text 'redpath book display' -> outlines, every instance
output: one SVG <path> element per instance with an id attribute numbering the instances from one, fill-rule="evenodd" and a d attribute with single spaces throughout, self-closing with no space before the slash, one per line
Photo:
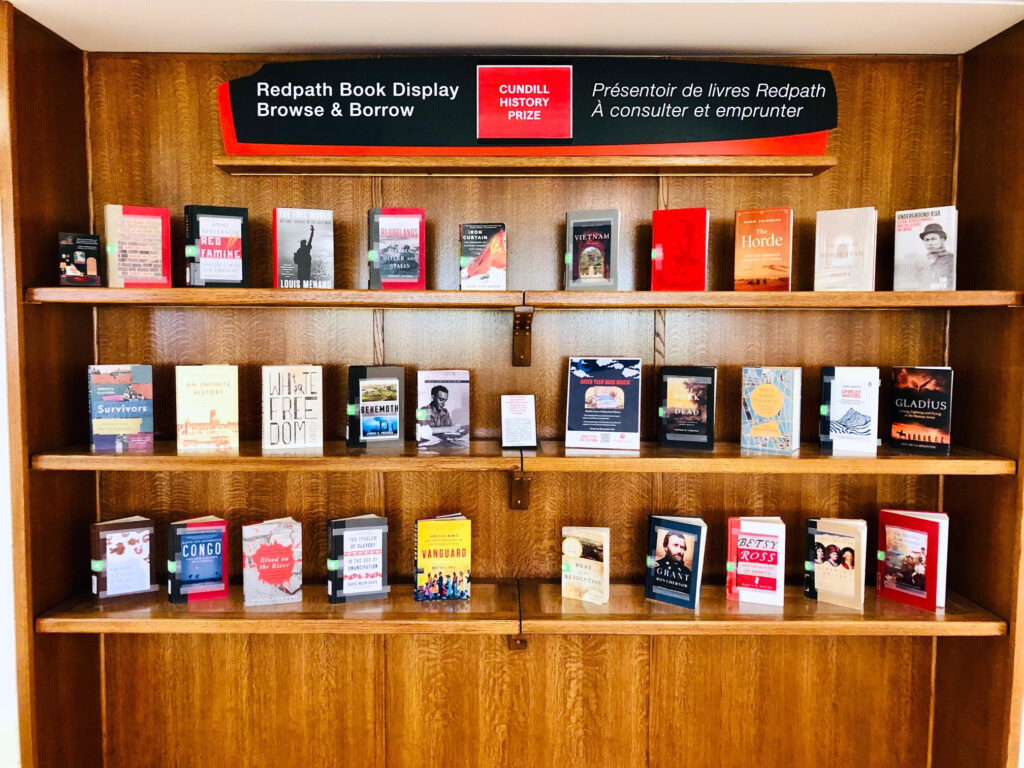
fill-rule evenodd
<path id="1" fill-rule="evenodd" d="M 471 521 L 458 513 L 417 521 L 415 530 L 414 597 L 415 601 L 458 600 L 470 599 L 471 540 Z"/>
<path id="2" fill-rule="evenodd" d="M 505 291 L 507 286 L 507 243 L 505 223 L 466 223 L 459 226 L 460 246 L 460 286 L 462 290 L 492 290 Z"/>
<path id="3" fill-rule="evenodd" d="M 948 455 L 950 448 L 953 372 L 950 367 L 918 367 L 901 366 L 892 368 L 891 415 L 890 444 L 895 447 L 915 452 Z"/>
<path id="4" fill-rule="evenodd" d="M 877 593 L 879 597 L 894 600 L 927 610 L 934 611 L 945 606 L 947 552 L 949 520 L 945 513 L 882 509 L 879 514 L 878 564 L 877 571 Z"/>
<path id="5" fill-rule="evenodd" d="M 369 288 L 389 290 L 426 290 L 426 279 L 425 209 L 420 208 L 372 208 L 368 212 Z"/>
<path id="6" fill-rule="evenodd" d="M 613 291 L 618 289 L 617 264 L 618 248 L 619 212 L 616 208 L 615 209 L 566 212 L 566 223 L 565 288 L 569 290 L 588 290 Z"/>
<path id="7" fill-rule="evenodd" d="M 790 206 L 764 209 L 737 210 L 735 216 L 735 252 L 734 291 L 787 291 L 791 289 L 791 273 L 793 214 Z"/>
<path id="8" fill-rule="evenodd" d="M 638 450 L 640 446 L 640 412 L 641 360 L 634 358 L 600 358 L 570 357 L 568 369 L 567 408 L 565 448 L 609 448 Z"/>
<path id="9" fill-rule="evenodd" d="M 183 603 L 228 597 L 227 529 L 225 520 L 212 516 L 204 516 L 170 523 L 168 535 L 168 600 L 173 603 Z"/>
<path id="10" fill-rule="evenodd" d="M 657 210 L 652 213 L 652 246 L 651 291 L 705 291 L 707 286 L 706 272 L 710 215 L 707 208 Z"/>
<path id="11" fill-rule="evenodd" d="M 700 518 L 651 515 L 649 519 L 649 543 L 646 574 L 645 596 L 649 599 L 657 600 L 695 609 L 699 604 L 707 528 L 705 522 Z"/>
<path id="12" fill-rule="evenodd" d="M 814 291 L 874 291 L 875 285 L 877 210 L 873 207 L 818 211 L 816 221 Z"/>
<path id="13" fill-rule="evenodd" d="M 402 366 L 350 366 L 348 376 L 348 435 L 347 442 L 350 447 L 363 447 L 374 444 L 382 443 L 400 446 L 403 442 L 402 407 L 405 400 L 404 391 L 405 372 Z"/>
<path id="14" fill-rule="evenodd" d="M 784 599 L 785 524 L 780 517 L 728 517 L 727 536 L 726 590 L 728 599 L 782 607 Z"/>
<path id="15" fill-rule="evenodd" d="M 562 527 L 561 596 L 565 598 L 600 604 L 608 603 L 610 594 L 610 529 L 606 527 Z"/>
<path id="16" fill-rule="evenodd" d="M 134 453 L 152 452 L 154 447 L 154 402 L 152 365 L 90 365 L 88 369 L 91 442 L 93 452 Z"/>
<path id="17" fill-rule="evenodd" d="M 790 454 L 798 453 L 800 445 L 800 406 L 802 370 L 797 367 L 744 367 L 742 383 L 741 450 L 764 453 Z"/>
<path id="18" fill-rule="evenodd" d="M 418 447 L 422 449 L 445 448 L 467 448 L 470 441 L 470 379 L 468 370 L 442 370 L 438 371 L 420 370 L 417 374 L 417 406 L 416 415 Z"/>
<path id="19" fill-rule="evenodd" d="M 264 451 L 315 451 L 323 449 L 323 375 L 321 366 L 300 365 L 296 366 L 262 366 L 262 446 Z"/>
<path id="20" fill-rule="evenodd" d="M 535 449 L 537 445 L 536 412 L 536 402 L 534 394 L 524 395 L 509 394 L 500 396 L 501 418 L 501 445 L 503 449 Z"/>
<path id="21" fill-rule="evenodd" d="M 660 369 L 659 444 L 663 447 L 710 450 L 714 449 L 714 424 L 717 369 L 712 366 L 665 366 Z"/>
<path id="22" fill-rule="evenodd" d="M 101 604 L 118 597 L 157 591 L 155 562 L 152 556 L 152 545 L 154 528 L 153 521 L 140 515 L 91 524 L 91 552 L 92 592 Z"/>
<path id="23" fill-rule="evenodd" d="M 805 596 L 819 601 L 856 609 L 863 608 L 865 588 L 865 577 L 869 560 L 865 559 L 867 552 L 867 524 L 864 520 L 829 518 L 815 518 L 806 521 Z"/>
<path id="24" fill-rule="evenodd" d="M 203 453 L 208 452 L 236 452 L 239 446 L 238 399 L 238 367 L 231 365 L 203 365 L 199 366 L 176 366 L 176 393 L 177 447 L 179 452 Z"/>
<path id="25" fill-rule="evenodd" d="M 823 366 L 821 370 L 821 390 L 819 444 L 822 452 L 837 455 L 876 455 L 878 439 L 878 409 L 880 385 L 879 369 L 875 367 L 843 367 Z"/>
<path id="26" fill-rule="evenodd" d="M 333 211 L 317 209 L 274 208 L 273 226 L 274 284 L 276 288 L 334 289 L 334 242 Z"/>
<path id="27" fill-rule="evenodd" d="M 271 520 L 261 523 L 242 526 L 243 586 L 245 605 L 250 606 L 298 602 L 302 602 L 302 539 L 301 524 L 289 517 Z"/>
<path id="28" fill-rule="evenodd" d="M 170 216 L 169 209 L 108 204 L 104 206 L 106 247 L 106 266 L 107 284 L 111 287 L 144 288 L 171 288 Z"/>
<path id="29" fill-rule="evenodd" d="M 956 265 L 958 213 L 954 205 L 915 210 L 898 211 L 895 215 L 894 270 L 894 290 L 902 291 L 956 290 Z"/>
<path id="30" fill-rule="evenodd" d="M 84 286 L 97 287 L 103 284 L 101 272 L 100 241 L 98 236 L 91 234 L 61 232 L 58 237 L 58 247 L 60 268 L 59 277 L 59 286 Z"/>
<path id="31" fill-rule="evenodd" d="M 371 513 L 347 518 L 332 519 L 327 522 L 327 586 L 329 603 L 341 603 L 386 598 L 390 590 L 388 582 L 387 555 L 388 519 Z"/>
<path id="32" fill-rule="evenodd" d="M 248 212 L 246 208 L 190 205 L 184 208 L 185 234 L 186 285 L 194 287 L 249 287 Z"/>

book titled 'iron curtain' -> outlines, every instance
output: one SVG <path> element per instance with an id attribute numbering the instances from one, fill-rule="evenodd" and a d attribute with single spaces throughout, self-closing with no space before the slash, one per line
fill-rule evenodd
<path id="1" fill-rule="evenodd" d="M 917 452 L 948 455 L 950 450 L 951 415 L 953 372 L 949 367 L 904 367 L 894 367 L 892 372 L 891 431 L 890 442 L 894 447 Z"/>
<path id="2" fill-rule="evenodd" d="M 88 368 L 91 439 L 91 447 L 94 452 L 134 453 L 153 452 L 153 422 L 154 410 L 152 365 L 92 365 Z"/>
<path id="3" fill-rule="evenodd" d="M 507 283 L 507 249 L 505 224 L 501 223 L 466 223 L 459 226 L 460 238 L 460 286 L 462 290 L 505 290 Z"/>

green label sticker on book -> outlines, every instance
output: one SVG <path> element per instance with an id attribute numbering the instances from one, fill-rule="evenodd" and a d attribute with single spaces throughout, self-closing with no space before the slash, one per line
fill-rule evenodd
<path id="1" fill-rule="evenodd" d="M 829 406 L 825 404 L 822 404 L 819 411 L 821 416 L 822 415 L 828 415 L 829 411 Z"/>
<path id="2" fill-rule="evenodd" d="M 335 559 L 327 559 L 326 563 L 328 571 L 337 571 L 339 568 L 339 560 Z"/>
<path id="3" fill-rule="evenodd" d="M 428 413 L 426 409 L 416 409 L 416 420 L 427 420 L 428 416 Z"/>
<path id="4" fill-rule="evenodd" d="M 347 415 L 351 416 L 355 416 L 356 414 L 356 406 L 353 404 L 349 404 L 347 407 Z"/>
<path id="5" fill-rule="evenodd" d="M 651 259 L 655 261 L 658 257 L 658 252 L 657 248 L 652 248 L 651 253 Z"/>
<path id="6" fill-rule="evenodd" d="M 665 416 L 665 408 L 663 407 L 659 407 L 658 412 L 659 419 L 660 418 L 664 418 Z"/>
<path id="7" fill-rule="evenodd" d="M 116 245 L 113 243 L 106 243 L 106 252 L 110 255 L 114 255 L 116 251 Z"/>
<path id="8" fill-rule="evenodd" d="M 805 559 L 804 564 L 805 571 L 810 571 L 813 569 L 813 565 L 812 561 L 806 560 Z"/>
<path id="9" fill-rule="evenodd" d="M 647 567 L 652 568 L 656 567 L 657 559 L 653 556 L 648 555 L 647 558 Z"/>
<path id="10" fill-rule="evenodd" d="M 193 258 L 198 257 L 198 250 L 197 246 L 193 245 L 187 245 L 185 248 L 185 253 L 186 257 Z"/>
<path id="11" fill-rule="evenodd" d="M 726 564 L 726 568 L 727 572 L 733 572 L 735 569 L 735 563 L 731 562 L 727 562 Z"/>
<path id="12" fill-rule="evenodd" d="M 175 561 L 169 560 L 167 562 L 167 569 L 168 573 L 177 573 L 177 566 Z"/>
<path id="13" fill-rule="evenodd" d="M 883 561 L 885 558 L 885 552 L 882 550 L 878 550 L 877 553 L 877 557 L 878 561 Z"/>
<path id="14" fill-rule="evenodd" d="M 571 568 L 571 563 L 566 562 L 562 562 L 562 572 L 566 573 L 570 572 Z"/>
<path id="15" fill-rule="evenodd" d="M 565 264 L 570 265 L 571 265 L 572 261 L 572 258 L 571 253 L 567 252 L 564 257 L 565 259 Z"/>
<path id="16" fill-rule="evenodd" d="M 460 267 L 465 269 L 468 265 L 469 261 L 468 257 L 460 257 Z"/>
<path id="17" fill-rule="evenodd" d="M 377 250 L 370 250 L 368 253 L 368 261 L 373 264 L 377 259 Z"/>
<path id="18" fill-rule="evenodd" d="M 104 567 L 104 560 L 90 560 L 91 570 L 94 572 L 102 572 Z"/>

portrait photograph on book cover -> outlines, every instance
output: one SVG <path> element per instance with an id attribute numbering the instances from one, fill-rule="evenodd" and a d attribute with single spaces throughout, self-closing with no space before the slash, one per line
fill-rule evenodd
<path id="1" fill-rule="evenodd" d="M 653 575 L 653 586 L 655 590 L 662 588 L 686 595 L 690 594 L 693 563 L 696 552 L 695 546 L 696 536 L 671 528 L 655 526 L 655 563 Z"/>
<path id="2" fill-rule="evenodd" d="M 854 545 L 854 537 L 835 533 L 818 531 L 815 535 L 813 568 L 814 572 L 814 582 L 817 589 L 853 597 L 856 591 L 857 567 Z"/>

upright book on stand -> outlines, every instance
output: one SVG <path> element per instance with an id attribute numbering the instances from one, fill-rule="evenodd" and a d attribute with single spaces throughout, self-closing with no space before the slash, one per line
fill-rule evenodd
<path id="1" fill-rule="evenodd" d="M 606 527 L 590 527 L 568 526 L 562 528 L 562 540 L 561 593 L 563 598 L 572 599 L 601 604 L 608 603 L 610 595 L 610 529 Z"/>
<path id="2" fill-rule="evenodd" d="M 99 238 L 93 234 L 60 232 L 58 240 L 58 246 L 60 261 L 59 286 L 81 286 L 98 287 L 103 285 L 101 270 L 100 247 Z"/>
<path id="3" fill-rule="evenodd" d="M 854 609 L 861 609 L 864 603 L 867 544 L 867 521 L 833 518 L 814 518 L 806 521 L 805 597 Z"/>
<path id="4" fill-rule="evenodd" d="M 565 290 L 575 290 L 618 291 L 617 257 L 618 249 L 619 211 L 615 209 L 605 210 L 571 211 L 566 214 Z"/>
<path id="5" fill-rule="evenodd" d="M 735 216 L 735 252 L 734 291 L 791 291 L 791 279 L 793 212 L 790 206 L 764 209 L 737 210 Z"/>
<path id="6" fill-rule="evenodd" d="M 100 604 L 125 596 L 156 591 L 158 587 L 152 548 L 154 528 L 153 521 L 140 515 L 101 522 L 93 523 L 91 527 L 91 556 L 92 592 Z"/>
<path id="7" fill-rule="evenodd" d="M 958 212 L 954 206 L 939 207 L 895 212 L 894 266 L 894 291 L 956 290 L 956 267 Z"/>
<path id="8" fill-rule="evenodd" d="M 334 289 L 334 244 L 333 211 L 316 209 L 273 208 L 273 262 L 274 284 L 275 288 L 318 289 Z"/>
<path id="9" fill-rule="evenodd" d="M 154 450 L 154 402 L 152 365 L 90 365 L 88 369 L 91 445 L 93 452 L 134 453 L 148 453 Z"/>
<path id="10" fill-rule="evenodd" d="M 645 594 L 647 598 L 695 609 L 699 606 L 707 527 L 701 518 L 652 515 L 649 519 L 649 542 L 646 575 Z"/>
<path id="11" fill-rule="evenodd" d="M 798 367 L 743 367 L 742 377 L 741 449 L 750 452 L 788 454 L 798 453 L 800 446 L 800 410 L 802 370 Z"/>
<path id="12" fill-rule="evenodd" d="M 238 367 L 231 365 L 202 365 L 198 366 L 176 366 L 176 391 L 177 447 L 179 452 L 208 453 L 237 452 L 239 447 L 238 406 Z"/>
<path id="13" fill-rule="evenodd" d="M 368 215 L 369 289 L 400 290 L 426 290 L 425 234 L 425 210 L 421 208 L 386 208 L 370 208 Z"/>
<path id="14" fill-rule="evenodd" d="M 289 517 L 265 521 L 261 523 L 242 526 L 243 586 L 245 606 L 251 606 L 298 602 L 302 602 L 302 537 L 301 524 Z"/>
<path id="15" fill-rule="evenodd" d="M 726 590 L 728 599 L 767 605 L 782 606 L 784 600 L 785 524 L 780 517 L 728 517 L 727 534 Z"/>
<path id="16" fill-rule="evenodd" d="M 943 513 L 882 509 L 879 514 L 878 562 L 877 571 L 877 593 L 880 598 L 895 600 L 913 606 L 932 611 L 943 608 L 945 604 L 947 555 L 949 525 L 948 516 Z"/>
<path id="17" fill-rule="evenodd" d="M 185 233 L 186 285 L 194 287 L 249 287 L 248 212 L 246 208 L 190 205 L 184 208 Z"/>
<path id="18" fill-rule="evenodd" d="M 640 412 L 641 360 L 634 358 L 595 358 L 569 357 L 568 373 L 565 448 L 605 448 L 638 450 L 640 446 Z"/>
<path id="19" fill-rule="evenodd" d="M 104 206 L 106 249 L 106 264 L 107 286 L 112 287 L 141 288 L 171 288 L 170 216 L 169 209 L 108 204 Z"/>
<path id="20" fill-rule="evenodd" d="M 184 603 L 228 597 L 227 527 L 224 520 L 214 516 L 204 516 L 170 523 L 168 537 L 168 598 L 171 603 Z"/>
<path id="21" fill-rule="evenodd" d="M 823 366 L 821 370 L 821 390 L 819 444 L 822 453 L 838 455 L 873 455 L 877 454 L 878 430 L 878 407 L 880 384 L 878 367 L 845 367 Z"/>
<path id="22" fill-rule="evenodd" d="M 900 366 L 892 369 L 891 414 L 891 426 L 890 441 L 894 447 L 912 452 L 948 455 L 950 451 L 953 372 L 950 367 L 922 367 Z"/>
<path id="23" fill-rule="evenodd" d="M 471 587 L 471 521 L 460 514 L 451 514 L 417 521 L 415 530 L 414 601 L 455 600 L 470 599 Z"/>
<path id="24" fill-rule="evenodd" d="M 451 370 L 435 371 L 419 370 L 417 374 L 417 444 L 420 449 L 468 448 L 470 441 L 470 376 L 468 370 Z"/>
<path id="25" fill-rule="evenodd" d="M 386 598 L 389 592 L 387 560 L 388 528 L 387 518 L 372 513 L 346 518 L 334 519 L 327 521 L 327 574 L 328 601 L 333 604 Z"/>
<path id="26" fill-rule="evenodd" d="M 704 291 L 707 287 L 707 257 L 709 236 L 710 214 L 707 208 L 690 208 L 686 209 L 655 210 L 652 216 L 652 248 L 651 291 Z"/>
<path id="27" fill-rule="evenodd" d="M 714 366 L 663 366 L 660 370 L 659 445 L 663 447 L 709 450 L 714 449 L 715 427 L 715 405 L 717 370 Z"/>
<path id="28" fill-rule="evenodd" d="M 402 445 L 404 439 L 402 408 L 405 401 L 404 390 L 405 370 L 400 366 L 350 366 L 348 374 L 348 431 L 347 444 L 351 447 L 364 447 L 377 444 Z"/>
<path id="29" fill-rule="evenodd" d="M 873 207 L 818 211 L 816 225 L 814 291 L 873 291 L 875 286 L 876 241 L 877 231 L 877 210 Z"/>
<path id="30" fill-rule="evenodd" d="M 264 451 L 318 451 L 323 449 L 323 375 L 321 366 L 301 365 L 297 366 L 262 366 L 262 446 Z"/>
<path id="31" fill-rule="evenodd" d="M 507 284 L 507 238 L 504 223 L 467 223 L 459 225 L 460 245 L 460 289 L 465 290 L 492 290 L 505 291 Z"/>

